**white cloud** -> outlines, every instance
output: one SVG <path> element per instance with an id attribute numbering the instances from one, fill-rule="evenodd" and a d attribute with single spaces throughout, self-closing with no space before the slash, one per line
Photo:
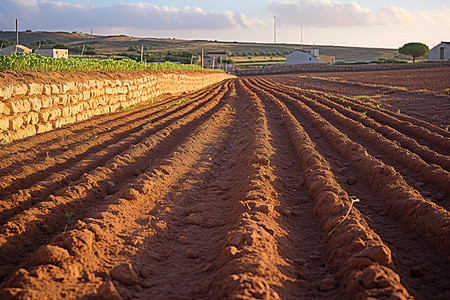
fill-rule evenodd
<path id="1" fill-rule="evenodd" d="M 187 7 L 180 8 L 165 6 L 159 6 L 147 3 L 124 3 L 107 6 L 91 7 L 52 1 L 20 0 L 1 0 L 0 5 L 0 11 L 8 11 L 7 17 L 0 18 L 0 26 L 12 28 L 16 17 L 20 20 L 21 28 L 52 30 L 75 30 L 79 28 L 105 27 L 116 28 L 131 28 L 153 30 L 215 30 L 245 28 L 252 28 L 260 25 L 262 21 L 258 19 L 251 19 L 241 14 L 237 14 L 227 11 L 218 13 L 210 11 L 205 11 L 198 7 Z"/>
<path id="2" fill-rule="evenodd" d="M 417 15 L 403 8 L 391 6 L 385 7 L 380 7 L 377 11 L 361 7 L 357 2 L 342 2 L 334 0 L 271 0 L 268 5 L 268 10 L 279 17 L 280 24 L 290 26 L 299 26 L 300 24 L 317 27 L 337 27 L 389 25 L 404 25 L 413 24 L 422 21 L 417 19 Z M 425 16 L 432 13 L 425 10 L 416 13 Z M 437 13 L 442 15 L 442 11 Z M 446 17 L 449 17 L 448 12 Z"/>

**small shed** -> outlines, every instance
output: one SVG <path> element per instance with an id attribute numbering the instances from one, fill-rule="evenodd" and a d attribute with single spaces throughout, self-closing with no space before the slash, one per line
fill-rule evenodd
<path id="1" fill-rule="evenodd" d="M 45 57 L 56 58 L 68 58 L 68 49 L 36 49 L 32 51 L 36 54 L 38 54 Z"/>
<path id="2" fill-rule="evenodd" d="M 227 60 L 228 58 L 229 52 L 227 51 L 218 51 L 214 52 L 206 52 L 204 56 L 204 67 L 207 68 L 217 68 L 217 64 L 219 64 Z"/>
<path id="3" fill-rule="evenodd" d="M 32 49 L 29 48 L 22 45 L 11 45 L 0 50 L 0 55 L 11 56 L 11 53 L 32 53 Z"/>
<path id="4" fill-rule="evenodd" d="M 335 56 L 321 55 L 319 55 L 318 58 L 318 63 L 330 65 L 334 65 L 335 63 Z"/>
<path id="5" fill-rule="evenodd" d="M 428 54 L 428 60 L 431 61 L 445 61 L 450 60 L 450 42 L 444 42 L 442 41 L 441 43 L 431 49 Z"/>
<path id="6" fill-rule="evenodd" d="M 286 58 L 286 64 L 289 65 L 303 64 L 316 63 L 318 62 L 316 57 L 312 54 L 311 53 L 306 51 L 298 50 L 287 55 Z"/>

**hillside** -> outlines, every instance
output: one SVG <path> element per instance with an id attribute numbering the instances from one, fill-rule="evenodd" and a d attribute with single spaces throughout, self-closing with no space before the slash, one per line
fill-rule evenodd
<path id="1" fill-rule="evenodd" d="M 144 45 L 144 50 L 149 56 L 148 60 L 163 60 L 167 58 L 168 51 L 181 53 L 184 51 L 188 60 L 191 58 L 191 53 L 200 53 L 203 48 L 206 51 L 220 51 L 227 50 L 234 54 L 238 54 L 241 56 L 265 56 L 284 57 L 289 50 L 289 52 L 300 49 L 300 45 L 296 44 L 284 44 L 237 42 L 227 42 L 203 40 L 192 40 L 145 38 L 132 37 L 123 35 L 115 36 L 110 36 L 92 35 L 75 32 L 71 33 L 65 32 L 19 32 L 19 40 L 21 44 L 28 45 L 36 48 L 40 41 L 43 47 L 50 46 L 55 43 L 68 45 L 71 55 L 76 55 L 81 53 L 81 48 L 85 45 L 90 49 L 95 50 L 95 54 L 100 56 L 125 55 L 133 55 L 137 56 L 140 48 Z M 344 46 L 316 45 L 314 46 L 320 50 L 320 54 L 335 56 L 337 61 L 352 62 L 376 60 L 380 58 L 391 59 L 408 59 L 408 57 L 403 56 L 398 53 L 397 49 L 379 48 L 371 48 Z M 15 43 L 15 32 L 9 31 L 2 31 L 0 34 L 0 39 L 6 39 Z M 304 45 L 304 49 L 312 48 L 312 45 Z"/>

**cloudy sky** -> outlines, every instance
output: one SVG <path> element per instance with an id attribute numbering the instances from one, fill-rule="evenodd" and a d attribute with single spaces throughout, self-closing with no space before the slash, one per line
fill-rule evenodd
<path id="1" fill-rule="evenodd" d="M 406 42 L 415 41 L 425 42 L 430 48 L 443 40 L 450 41 L 450 2 L 446 0 L 356 0 L 352 1 L 342 0 L 229 0 L 223 1 L 201 0 L 155 0 L 151 1 L 129 0 L 64 0 L 60 1 L 40 0 L 0 0 L 0 30 L 15 30 L 15 19 L 19 18 L 19 30 L 78 31 L 89 33 L 92 29 L 94 34 L 110 35 L 121 34 L 146 37 L 163 37 L 189 39 L 204 39 L 230 41 L 274 42 L 274 16 L 276 16 L 277 31 L 276 42 L 299 43 L 302 29 L 304 43 L 309 44 L 341 45 L 397 48 Z"/>

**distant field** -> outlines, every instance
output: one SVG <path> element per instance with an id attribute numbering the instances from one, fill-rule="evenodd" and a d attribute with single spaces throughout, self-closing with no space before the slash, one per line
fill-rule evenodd
<path id="1" fill-rule="evenodd" d="M 268 56 L 267 53 L 275 53 L 276 60 L 283 59 L 286 54 L 282 52 L 293 51 L 300 49 L 300 45 L 294 44 L 255 43 L 239 42 L 222 42 L 218 41 L 140 38 L 121 35 L 122 36 L 102 36 L 79 33 L 57 32 L 20 32 L 19 40 L 21 44 L 37 47 L 38 43 L 44 41 L 52 41 L 58 43 L 67 45 L 71 50 L 71 55 L 80 54 L 83 45 L 93 49 L 96 55 L 102 57 L 107 57 L 121 55 L 133 55 L 137 56 L 142 46 L 144 46 L 144 53 L 150 57 L 163 60 L 166 58 L 168 51 L 177 52 L 190 52 L 196 54 L 201 53 L 202 49 L 206 51 L 221 51 L 226 50 L 234 53 L 247 54 L 242 56 L 243 60 L 248 60 L 248 56 Z M 410 58 L 399 54 L 397 49 L 352 47 L 320 45 L 314 46 L 319 49 L 321 54 L 335 56 L 337 61 L 351 62 L 368 61 L 376 60 L 380 58 L 409 60 Z M 0 33 L 0 39 L 7 39 L 12 42 L 15 42 L 15 32 L 8 31 L 4 31 Z M 236 57 L 230 58 L 237 62 L 241 63 L 242 61 Z M 252 59 L 250 63 L 263 59 L 258 58 Z M 304 45 L 305 49 L 313 47 L 310 45 Z M 185 58 L 190 61 L 191 55 Z M 272 63 L 266 61 L 274 59 L 264 59 L 265 62 Z"/>
<path id="2" fill-rule="evenodd" d="M 233 64 L 240 66 L 246 66 L 263 65 L 276 64 L 285 63 L 286 61 L 285 57 L 277 56 L 239 56 L 237 57 L 231 57 L 232 61 L 233 59 Z"/>

